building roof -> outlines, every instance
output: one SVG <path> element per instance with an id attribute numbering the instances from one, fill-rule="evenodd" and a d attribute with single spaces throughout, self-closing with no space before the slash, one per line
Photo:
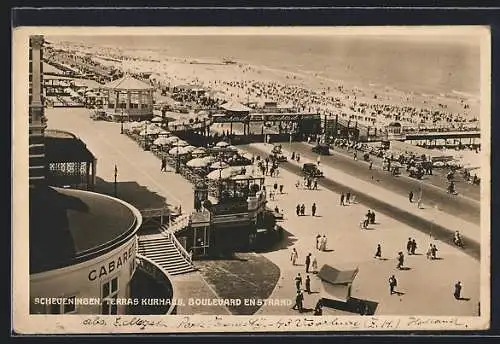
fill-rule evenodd
<path id="1" fill-rule="evenodd" d="M 84 143 L 73 134 L 68 132 L 57 130 L 46 130 L 44 138 L 45 150 L 45 154 L 46 158 L 49 163 L 62 162 L 92 162 L 94 158 L 93 154 L 89 151 Z"/>
<path id="2" fill-rule="evenodd" d="M 104 195 L 86 191 L 51 187 L 37 187 L 30 190 L 29 200 L 30 222 L 29 232 L 30 262 L 30 273 L 38 273 L 80 263 L 101 255 L 113 249 L 131 238 L 136 232 L 143 220 L 138 210 L 123 201 Z"/>
<path id="3" fill-rule="evenodd" d="M 129 90 L 133 91 L 144 90 L 149 90 L 154 89 L 154 87 L 129 75 L 125 75 L 125 76 L 119 79 L 109 82 L 102 87 L 106 89 L 123 90 Z"/>
<path id="4" fill-rule="evenodd" d="M 359 270 L 357 268 L 353 270 L 339 270 L 330 266 L 325 264 L 323 265 L 318 274 L 318 277 L 323 281 L 331 284 L 336 285 L 348 284 L 353 282 Z"/>
<path id="5" fill-rule="evenodd" d="M 248 107 L 238 102 L 234 101 L 231 100 L 221 105 L 221 109 L 222 108 L 225 110 L 233 112 L 248 112 L 252 110 Z"/>

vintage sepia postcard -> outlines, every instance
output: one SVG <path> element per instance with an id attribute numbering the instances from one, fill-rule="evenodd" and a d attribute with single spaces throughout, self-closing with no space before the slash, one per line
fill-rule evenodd
<path id="1" fill-rule="evenodd" d="M 470 330 L 490 328 L 490 32 L 487 26 L 379 27 L 73 27 L 20 27 L 13 29 L 13 125 L 12 330 L 21 334 L 183 333 L 208 332 Z"/>

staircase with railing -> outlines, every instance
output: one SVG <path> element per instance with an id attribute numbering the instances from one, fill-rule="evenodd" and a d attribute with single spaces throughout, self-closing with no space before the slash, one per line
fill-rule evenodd
<path id="1" fill-rule="evenodd" d="M 182 230 L 188 226 L 190 217 L 188 213 L 180 216 L 169 228 L 162 226 L 160 228 L 160 233 L 139 236 L 138 253 L 143 255 L 149 258 L 166 270 L 170 275 L 177 275 L 191 272 L 196 270 L 192 262 L 192 255 L 188 253 L 175 236 L 175 232 Z"/>

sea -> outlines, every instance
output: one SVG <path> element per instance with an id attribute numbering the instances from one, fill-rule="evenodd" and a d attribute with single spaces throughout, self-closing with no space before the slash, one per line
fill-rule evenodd
<path id="1" fill-rule="evenodd" d="M 225 35 L 188 35 L 182 36 L 95 36 L 47 37 L 48 40 L 79 42 L 87 44 L 117 47 L 126 50 L 132 49 L 151 50 L 161 55 L 195 59 L 216 59 L 227 58 L 240 62 L 293 72 L 306 73 L 333 80 L 341 80 L 360 87 L 374 86 L 385 87 L 401 91 L 424 95 L 458 95 L 469 98 L 478 98 L 480 93 L 480 47 L 479 40 L 468 37 L 436 38 L 428 39 L 402 36 L 324 35 L 313 36 L 289 35 L 247 35 L 243 36 Z"/>

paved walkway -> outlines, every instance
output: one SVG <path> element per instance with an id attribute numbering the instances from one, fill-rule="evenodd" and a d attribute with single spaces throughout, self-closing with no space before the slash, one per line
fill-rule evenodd
<path id="1" fill-rule="evenodd" d="M 263 255 L 282 268 L 280 279 L 270 299 L 293 299 L 295 292 L 294 278 L 299 271 L 305 280 L 305 256 L 309 253 L 317 257 L 319 269 L 324 263 L 339 268 L 352 269 L 357 267 L 360 271 L 353 285 L 352 297 L 379 303 L 375 314 L 383 315 L 402 314 L 451 315 L 476 315 L 479 296 L 479 263 L 475 260 L 454 247 L 435 241 L 427 235 L 382 214 L 376 214 L 376 225 L 370 225 L 369 230 L 360 230 L 359 221 L 368 209 L 360 203 L 341 207 L 338 201 L 339 195 L 322 188 L 318 190 L 296 189 L 294 185 L 297 179 L 297 175 L 282 169 L 278 178 L 271 178 L 267 183 L 269 189 L 275 182 L 285 185 L 284 190 L 285 194 L 277 196 L 275 201 L 270 201 L 269 205 L 272 209 L 276 205 L 285 212 L 285 219 L 281 224 L 288 233 L 287 244 L 280 249 Z M 320 281 L 315 275 L 311 274 L 312 290 L 319 293 L 309 295 L 305 294 L 305 307 L 313 308 L 319 298 L 324 296 Z M 278 306 L 264 306 L 256 314 L 298 314 L 289 307 Z M 464 286 L 464 297 L 471 297 L 470 301 L 457 301 L 452 297 L 453 287 L 457 280 L 461 280 Z M 399 282 L 398 289 L 406 294 L 401 296 L 389 295 L 387 280 L 394 273 Z M 315 249 L 315 238 L 317 234 L 327 234 L 329 252 L 322 252 Z M 395 270 L 397 251 L 405 252 L 406 259 L 405 263 L 411 269 L 406 271 Z M 416 238 L 418 255 L 407 257 L 406 252 L 406 243 L 409 237 Z M 430 243 L 437 244 L 439 260 L 431 261 L 426 259 L 425 252 Z M 291 266 L 290 257 L 292 246 L 298 250 L 300 266 Z M 298 202 L 306 204 L 306 216 L 296 216 L 295 208 Z M 382 256 L 388 260 L 378 260 L 373 258 L 378 242 L 382 247 Z M 317 205 L 318 213 L 316 217 L 311 217 L 311 206 L 314 201 Z M 340 315 L 345 313 L 325 308 L 323 313 Z"/>
<path id="2" fill-rule="evenodd" d="M 459 230 L 464 237 L 471 239 L 477 242 L 481 242 L 481 231 L 479 226 L 461 219 L 439 210 L 439 208 L 429 207 L 425 202 L 425 194 L 424 196 L 422 210 L 418 208 L 417 203 L 409 203 L 407 198 L 383 188 L 353 177 L 348 174 L 320 163 L 320 168 L 323 172 L 326 178 L 331 179 L 352 189 L 356 190 L 360 193 L 367 193 L 371 195 L 376 195 L 377 198 L 396 206 L 404 211 L 418 215 L 428 220 L 452 231 Z M 254 143 L 249 146 L 254 147 L 264 152 L 270 153 L 272 145 L 261 143 Z M 316 161 L 301 157 L 300 163 L 289 159 L 289 162 L 296 166 L 300 167 L 305 163 L 316 163 Z M 287 156 L 290 156 L 290 152 L 284 146 L 283 150 Z"/>
<path id="3" fill-rule="evenodd" d="M 479 296 L 479 263 L 453 247 L 437 242 L 440 260 L 428 261 L 421 255 L 407 257 L 406 264 L 412 270 L 404 271 L 395 271 L 395 256 L 398 251 L 404 251 L 408 237 L 415 238 L 419 246 L 417 252 L 423 252 L 432 240 L 427 235 L 381 214 L 377 214 L 377 224 L 370 230 L 360 230 L 357 224 L 367 209 L 359 204 L 342 207 L 338 205 L 339 195 L 324 189 L 316 191 L 295 189 L 296 175 L 282 170 L 277 183 L 284 183 L 286 194 L 278 196 L 275 202 L 269 202 L 272 208 L 277 201 L 279 208 L 286 210 L 283 225 L 289 235 L 283 248 L 264 255 L 280 267 L 282 275 L 270 299 L 290 299 L 295 295 L 293 279 L 298 271 L 305 275 L 304 266 L 292 266 L 289 259 L 291 246 L 295 246 L 299 253 L 299 261 L 302 265 L 306 253 L 310 252 L 317 256 L 319 267 L 326 263 L 341 268 L 359 267 L 360 271 L 353 285 L 352 296 L 378 302 L 376 314 L 476 315 Z M 99 160 L 97 170 L 100 177 L 112 183 L 115 163 L 119 170 L 118 181 L 135 181 L 149 190 L 164 197 L 169 205 L 181 205 L 184 211 L 192 208 L 192 186 L 178 174 L 160 172 L 159 160 L 151 153 L 142 151 L 137 144 L 124 135 L 119 134 L 119 123 L 93 122 L 88 117 L 88 112 L 83 109 L 49 109 L 47 113 L 49 128 L 67 130 L 79 135 Z M 197 293 L 211 297 L 216 295 L 200 277 L 190 278 L 191 274 L 175 280 L 181 282 L 181 292 L 191 296 Z M 310 215 L 310 205 L 315 201 L 318 206 L 318 216 L 297 217 L 294 212 L 297 202 L 305 204 Z M 264 306 L 257 312 L 261 314 L 297 314 L 288 306 Z M 399 279 L 398 289 L 406 294 L 401 296 L 389 296 L 387 280 L 392 273 Z M 326 234 L 331 252 L 319 252 L 314 249 L 316 234 Z M 460 279 L 464 287 L 462 296 L 472 298 L 468 301 L 455 301 L 452 296 L 453 284 Z M 227 309 L 188 309 L 180 307 L 178 312 L 215 312 L 228 315 Z M 382 243 L 382 254 L 389 260 L 381 261 L 372 259 L 377 243 Z M 305 305 L 311 309 L 321 294 L 306 295 Z M 312 277 L 312 290 L 319 290 L 319 281 Z M 268 184 L 272 185 L 274 181 L 269 179 Z"/>

